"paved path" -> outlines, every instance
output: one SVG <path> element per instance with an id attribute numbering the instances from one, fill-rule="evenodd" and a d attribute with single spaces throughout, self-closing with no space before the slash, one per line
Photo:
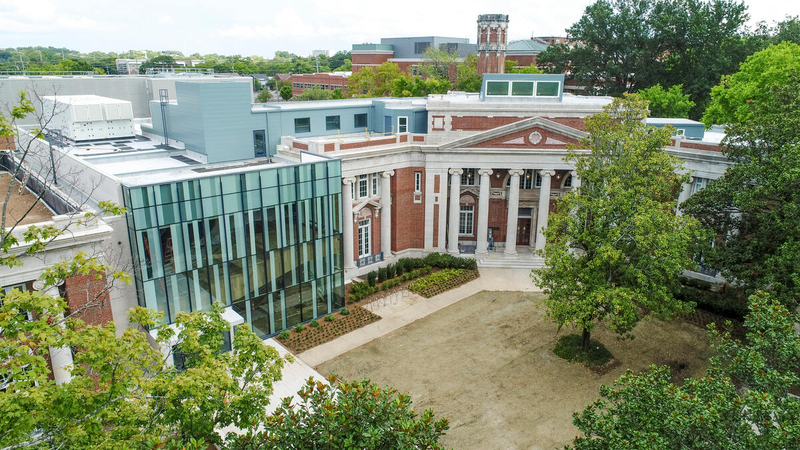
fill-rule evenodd
<path id="1" fill-rule="evenodd" d="M 390 305 L 368 307 L 383 319 L 353 331 L 334 340 L 300 353 L 297 357 L 310 366 L 314 367 L 404 326 L 481 291 L 541 291 L 531 282 L 529 269 L 510 269 L 480 268 L 480 278 L 428 299 L 412 294 Z"/>

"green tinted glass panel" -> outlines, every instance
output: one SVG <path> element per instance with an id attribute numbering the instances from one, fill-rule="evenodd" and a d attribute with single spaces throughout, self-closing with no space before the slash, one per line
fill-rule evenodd
<path id="1" fill-rule="evenodd" d="M 533 96 L 533 82 L 513 82 L 512 87 L 512 96 Z"/>
<path id="2" fill-rule="evenodd" d="M 536 96 L 543 97 L 558 97 L 559 93 L 559 82 L 538 82 L 536 90 Z"/>
<path id="3" fill-rule="evenodd" d="M 509 82 L 505 81 L 487 81 L 486 95 L 508 95 L 508 90 Z"/>

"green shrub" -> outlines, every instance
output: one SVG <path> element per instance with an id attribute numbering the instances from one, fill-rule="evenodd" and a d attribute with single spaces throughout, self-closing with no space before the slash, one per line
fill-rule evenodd
<path id="1" fill-rule="evenodd" d="M 411 279 L 412 277 L 412 273 L 408 272 L 409 273 L 404 273 L 401 278 L 403 281 L 407 281 Z"/>
<path id="2" fill-rule="evenodd" d="M 690 285 L 684 285 L 675 297 L 686 302 L 694 302 L 698 307 L 723 316 L 739 320 L 743 320 L 748 313 L 748 302 L 747 297 L 741 290 L 729 289 L 723 292 L 714 292 Z M 697 286 L 710 285 L 709 283 L 697 280 L 700 283 L 691 283 Z"/>
<path id="3" fill-rule="evenodd" d="M 387 275 L 387 279 L 390 279 L 395 278 L 397 272 L 396 267 L 394 264 L 388 264 L 386 268 Z"/>
<path id="4" fill-rule="evenodd" d="M 294 327 L 294 331 L 298 333 L 302 332 L 304 330 L 304 326 L 302 324 L 298 324 Z"/>
<path id="5" fill-rule="evenodd" d="M 309 324 L 310 326 L 315 328 L 318 327 L 319 327 L 319 322 L 316 320 L 312 320 Z"/>
<path id="6" fill-rule="evenodd" d="M 324 320 L 328 322 L 331 322 L 335 320 L 335 316 L 333 315 L 327 315 Z"/>
<path id="7" fill-rule="evenodd" d="M 373 286 L 366 282 L 362 282 L 360 283 L 356 283 L 351 286 L 351 292 L 355 299 L 350 301 L 357 301 L 362 299 L 369 295 L 373 292 Z"/>
<path id="8" fill-rule="evenodd" d="M 398 276 L 402 276 L 405 272 L 405 259 L 401 259 L 399 260 L 398 260 L 394 267 L 395 267 L 397 277 Z"/>
<path id="9" fill-rule="evenodd" d="M 367 274 L 368 283 L 370 286 L 374 286 L 376 284 L 376 280 L 378 276 L 378 274 L 376 271 L 372 271 Z"/>
<path id="10" fill-rule="evenodd" d="M 379 268 L 378 270 L 378 274 L 377 283 L 381 283 L 385 281 L 387 277 L 387 271 L 385 267 L 383 268 Z"/>
<path id="11" fill-rule="evenodd" d="M 340 310 L 340 314 L 344 316 L 349 315 L 350 313 L 350 312 L 347 308 L 343 308 Z"/>
<path id="12" fill-rule="evenodd" d="M 289 339 L 290 336 L 290 332 L 288 330 L 284 330 L 278 335 L 278 339 L 283 340 Z"/>

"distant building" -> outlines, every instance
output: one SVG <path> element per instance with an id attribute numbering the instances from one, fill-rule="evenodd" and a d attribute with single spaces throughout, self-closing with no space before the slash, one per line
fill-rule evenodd
<path id="1" fill-rule="evenodd" d="M 117 58 L 116 61 L 117 74 L 138 74 L 138 70 L 140 65 L 144 63 L 148 59 L 121 59 Z"/>
<path id="2" fill-rule="evenodd" d="M 347 80 L 352 72 L 338 72 L 336 73 L 297 74 L 292 74 L 291 79 L 293 95 L 299 95 L 308 90 L 317 87 L 323 90 L 332 90 L 339 89 L 344 90 L 347 84 Z"/>
<path id="3" fill-rule="evenodd" d="M 353 44 L 351 52 L 352 68 L 354 72 L 360 71 L 363 67 L 375 67 L 387 61 L 397 64 L 401 70 L 412 75 L 417 75 L 417 69 L 424 60 L 425 51 L 431 48 L 436 48 L 457 54 L 461 60 L 468 55 L 476 53 L 476 44 L 470 44 L 467 38 L 442 37 L 437 36 L 422 37 L 382 38 L 380 44 Z"/>
<path id="4" fill-rule="evenodd" d="M 318 49 L 316 50 L 312 50 L 312 52 L 311 56 L 324 56 L 329 57 L 331 51 L 329 50 L 322 49 Z"/>
<path id="5" fill-rule="evenodd" d="M 508 46 L 505 54 L 507 60 L 516 61 L 518 66 L 523 67 L 527 67 L 531 65 L 536 65 L 536 61 L 537 55 L 546 49 L 550 45 L 542 39 L 533 36 L 531 39 L 515 41 L 511 42 Z"/>

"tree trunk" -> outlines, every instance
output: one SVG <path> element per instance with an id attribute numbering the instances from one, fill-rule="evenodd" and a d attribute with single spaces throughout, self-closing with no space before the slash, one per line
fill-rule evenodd
<path id="1" fill-rule="evenodd" d="M 590 347 L 590 333 L 588 330 L 584 329 L 583 331 L 582 329 L 582 345 L 581 347 L 583 351 L 588 352 Z"/>

